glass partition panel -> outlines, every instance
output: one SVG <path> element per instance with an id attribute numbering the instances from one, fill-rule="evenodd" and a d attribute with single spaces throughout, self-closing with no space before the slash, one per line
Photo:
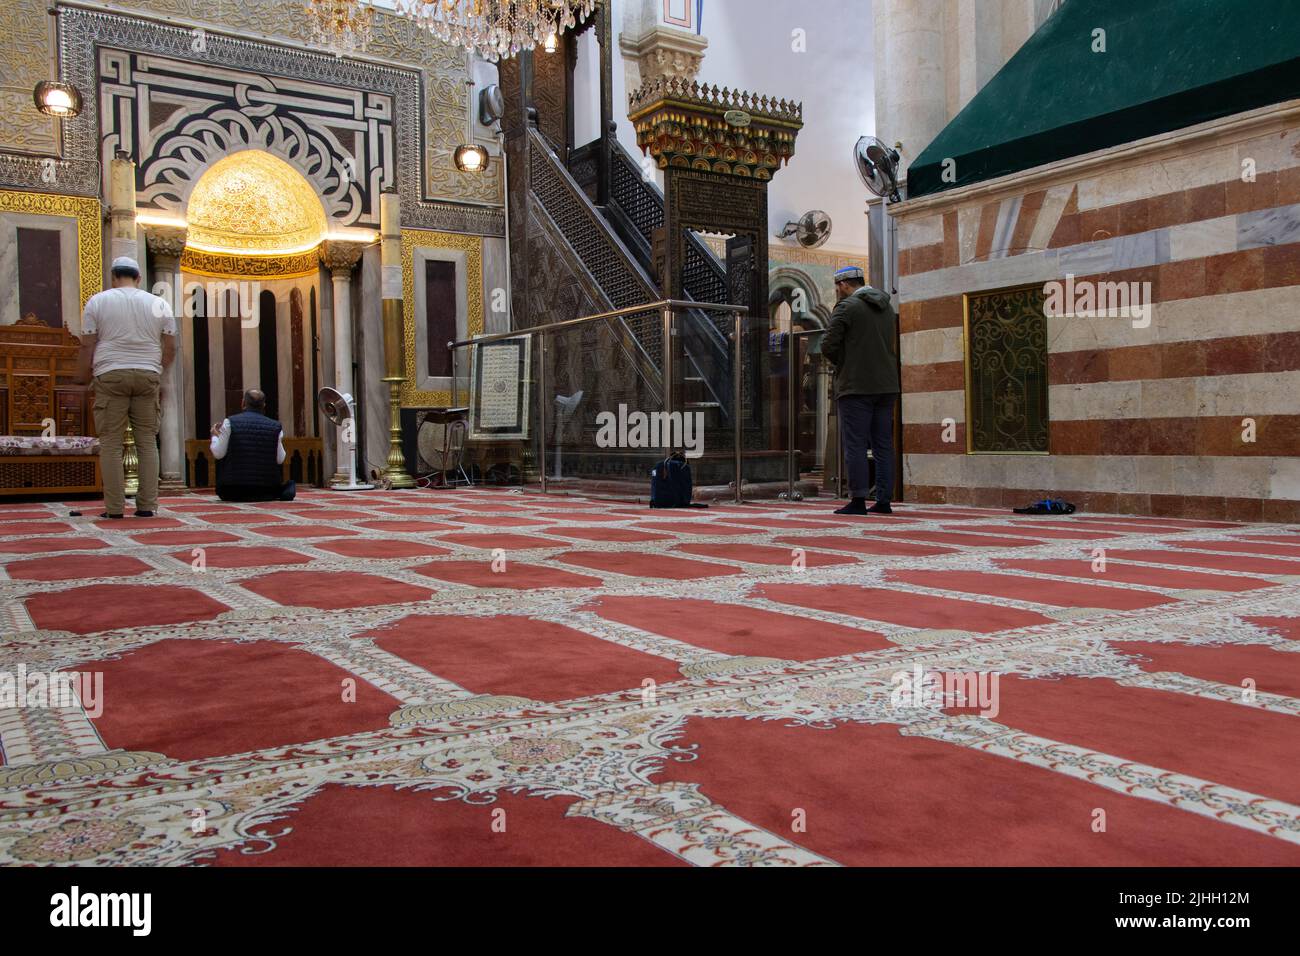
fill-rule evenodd
<path id="1" fill-rule="evenodd" d="M 546 406 L 545 463 L 547 491 L 648 501 L 651 469 L 666 453 L 666 442 L 672 439 L 661 429 L 664 395 L 665 352 L 663 313 L 655 307 L 628 315 L 582 323 L 545 333 L 545 387 L 537 399 Z"/>
<path id="2" fill-rule="evenodd" d="M 743 493 L 745 499 L 773 499 L 788 489 L 789 477 L 787 382 L 789 367 L 789 335 L 773 330 L 769 318 L 745 316 L 741 323 L 742 354 L 740 371 Z"/>
<path id="3" fill-rule="evenodd" d="M 653 466 L 675 451 L 686 454 L 699 500 L 735 500 L 743 455 L 760 462 L 765 477 L 784 480 L 781 463 L 787 460 L 753 419 L 754 411 L 768 401 L 767 358 L 756 350 L 761 344 L 731 307 L 701 307 L 660 303 L 621 315 L 585 319 L 486 341 L 476 341 L 456 348 L 453 403 L 465 406 L 469 418 L 467 460 L 475 481 L 537 485 L 547 492 L 609 497 L 648 503 Z"/>
<path id="4" fill-rule="evenodd" d="M 735 500 L 737 473 L 736 441 L 738 421 L 743 445 L 745 401 L 742 389 L 738 416 L 737 411 L 737 370 L 743 378 L 744 360 L 743 351 L 738 368 L 736 352 L 736 312 L 726 308 L 679 307 L 672 311 L 672 374 L 674 385 L 670 403 L 679 437 L 673 446 L 686 454 L 692 473 L 697 501 Z"/>
<path id="5" fill-rule="evenodd" d="M 836 445 L 838 439 L 832 389 L 833 369 L 820 351 L 824 330 L 814 329 L 796 332 L 792 335 L 793 345 L 789 352 L 792 368 L 788 383 L 791 392 L 789 429 L 790 471 L 791 486 L 786 495 L 794 500 L 813 497 L 820 493 L 836 494 L 834 484 L 839 473 Z"/>

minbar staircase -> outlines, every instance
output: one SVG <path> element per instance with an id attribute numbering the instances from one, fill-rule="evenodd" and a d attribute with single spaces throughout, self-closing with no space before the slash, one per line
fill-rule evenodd
<path id="1" fill-rule="evenodd" d="M 538 217 L 601 293 L 610 311 L 668 298 L 654 276 L 653 235 L 664 223 L 665 198 L 655 182 L 643 175 L 640 163 L 616 141 L 611 139 L 610 198 L 606 206 L 595 205 L 598 142 L 571 151 L 569 163 L 562 163 L 548 139 L 534 127 L 528 130 L 528 189 Z M 732 409 L 732 315 L 689 310 L 677 314 L 677 333 L 681 342 L 680 409 L 686 412 L 703 412 L 706 435 L 730 434 L 737 421 L 746 429 L 746 448 L 758 447 L 742 409 Z M 663 393 L 662 334 L 660 320 L 638 317 L 617 320 L 627 353 L 633 356 L 647 392 L 661 402 Z M 729 297 L 725 267 L 696 234 L 688 232 L 684 287 L 686 300 L 725 305 Z M 692 465 L 698 484 L 727 483 L 735 473 L 730 437 L 723 449 L 716 440 L 703 458 Z M 594 472 L 642 477 L 645 455 L 604 455 L 605 459 L 622 458 L 625 462 L 592 463 Z M 773 473 L 752 476 L 760 480 L 779 478 L 783 464 L 765 461 L 760 470 Z"/>

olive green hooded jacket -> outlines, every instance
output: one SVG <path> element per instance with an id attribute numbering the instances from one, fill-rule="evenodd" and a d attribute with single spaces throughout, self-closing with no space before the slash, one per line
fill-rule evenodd
<path id="1" fill-rule="evenodd" d="M 870 286 L 864 286 L 840 301 L 833 311 L 828 330 L 822 339 L 821 352 L 836 369 L 836 398 L 854 395 L 898 394 L 901 390 L 896 349 L 898 331 L 896 315 L 887 294 Z"/>

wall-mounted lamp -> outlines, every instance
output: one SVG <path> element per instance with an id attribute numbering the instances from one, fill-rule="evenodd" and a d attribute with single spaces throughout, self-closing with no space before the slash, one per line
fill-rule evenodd
<path id="1" fill-rule="evenodd" d="M 455 151 L 454 160 L 457 170 L 464 172 L 482 172 L 487 168 L 489 156 L 488 151 L 482 146 L 475 144 L 467 144 L 461 146 Z"/>
<path id="2" fill-rule="evenodd" d="M 33 93 L 33 100 L 37 109 L 44 114 L 62 119 L 75 118 L 82 111 L 82 98 L 77 88 L 71 84 L 55 81 L 42 81 L 35 86 Z"/>
<path id="3" fill-rule="evenodd" d="M 488 167 L 489 155 L 485 148 L 475 143 L 473 107 L 474 100 L 473 93 L 474 83 L 472 78 L 466 81 L 467 91 L 467 101 L 469 105 L 467 109 L 466 138 L 464 144 L 456 149 L 454 155 L 454 162 L 457 169 L 462 172 L 475 173 L 483 172 Z"/>

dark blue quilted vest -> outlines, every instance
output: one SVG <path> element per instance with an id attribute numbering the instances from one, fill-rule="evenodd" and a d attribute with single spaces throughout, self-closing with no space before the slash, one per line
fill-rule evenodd
<path id="1" fill-rule="evenodd" d="M 227 453 L 217 464 L 217 485 L 222 486 L 235 486 L 253 488 L 278 488 L 283 482 L 281 465 L 277 463 L 277 440 L 282 428 L 281 423 L 257 412 L 245 411 L 229 417 L 231 432 Z"/>

